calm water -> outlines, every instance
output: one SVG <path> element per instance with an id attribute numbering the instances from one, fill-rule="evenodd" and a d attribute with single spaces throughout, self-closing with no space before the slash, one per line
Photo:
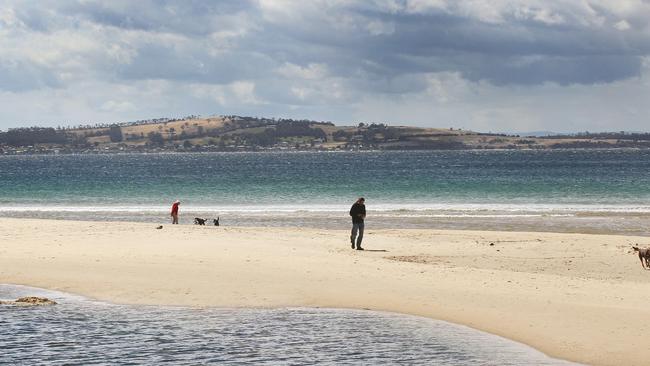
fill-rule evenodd
<path id="1" fill-rule="evenodd" d="M 606 231 L 650 235 L 650 150 L 566 150 L 562 151 L 466 151 L 291 153 L 213 153 L 189 154 L 37 156 L 0 156 L 0 201 L 3 207 L 2 216 L 82 219 L 99 220 L 166 221 L 170 204 L 175 199 L 182 200 L 181 223 L 191 223 L 192 217 L 220 217 L 225 225 L 235 225 L 340 227 L 348 224 L 347 210 L 356 197 L 365 195 L 369 212 L 368 225 L 374 227 L 405 227 L 523 229 L 566 231 Z"/>
<path id="2" fill-rule="evenodd" d="M 524 345 L 465 327 L 423 318 L 368 311 L 293 308 L 285 309 L 203 309 L 110 305 L 64 294 L 17 286 L 0 285 L 0 299 L 14 299 L 20 296 L 39 294 L 59 301 L 57 306 L 27 308 L 0 306 L 0 364 L 42 364 L 49 365 L 72 364 L 162 364 L 185 365 L 208 364 L 301 365 L 311 364 L 334 365 L 404 364 L 457 365 L 574 365 L 568 362 L 552 359 Z"/>

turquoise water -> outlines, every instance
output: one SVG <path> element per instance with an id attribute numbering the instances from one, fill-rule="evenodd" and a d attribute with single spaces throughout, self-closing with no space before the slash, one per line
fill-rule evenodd
<path id="1" fill-rule="evenodd" d="M 374 216 L 376 227 L 453 227 L 467 225 L 489 226 L 508 225 L 513 217 L 521 225 L 562 231 L 597 230 L 605 225 L 606 230 L 647 234 L 647 220 L 650 215 L 650 150 L 564 150 L 560 151 L 445 151 L 399 152 L 210 153 L 190 154 L 27 156 L 0 156 L 0 201 L 3 206 L 3 216 L 62 218 L 104 220 L 166 221 L 170 203 L 176 199 L 181 199 L 181 222 L 190 223 L 192 217 L 220 217 L 229 225 L 285 225 L 338 226 L 347 222 L 346 211 L 357 196 L 366 196 L 370 221 Z"/>
<path id="2" fill-rule="evenodd" d="M 378 364 L 425 365 L 543 365 L 554 366 L 574 364 L 550 358 L 524 345 L 465 327 L 423 318 L 378 312 L 331 309 L 286 308 L 280 309 L 199 309 L 166 307 L 110 305 L 64 294 L 19 286 L 0 285 L 0 299 L 14 299 L 20 296 L 39 295 L 55 299 L 60 305 L 31 308 L 0 306 L 0 364 L 79 365 L 101 364 L 140 365 L 146 364 L 195 365 L 199 364 L 256 365 L 374 365 Z"/>

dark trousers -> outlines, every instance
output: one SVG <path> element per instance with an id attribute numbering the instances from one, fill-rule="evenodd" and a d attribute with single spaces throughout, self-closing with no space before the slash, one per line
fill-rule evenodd
<path id="1" fill-rule="evenodd" d="M 355 237 L 356 239 L 356 246 L 357 248 L 361 247 L 362 239 L 363 239 L 364 227 L 364 223 L 362 222 L 360 223 L 353 223 L 350 240 L 351 238 L 351 243 L 354 244 L 355 242 Z M 358 232 L 358 237 L 357 235 Z"/>

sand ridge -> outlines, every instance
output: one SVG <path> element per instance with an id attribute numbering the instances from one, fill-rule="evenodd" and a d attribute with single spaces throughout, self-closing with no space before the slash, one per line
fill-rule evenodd
<path id="1" fill-rule="evenodd" d="M 650 312 L 650 271 L 643 271 L 631 245 L 650 245 L 650 238 L 608 235 L 426 230 L 367 230 L 364 245 L 368 251 L 350 250 L 348 230 L 325 230 L 301 228 L 243 228 L 178 225 L 156 230 L 154 224 L 85 222 L 41 220 L 0 219 L 0 283 L 21 284 L 75 293 L 115 303 L 253 307 L 310 306 L 383 310 L 430 317 L 467 325 L 528 344 L 552 356 L 595 365 L 645 365 L 650 357 L 650 348 L 641 346 Z"/>

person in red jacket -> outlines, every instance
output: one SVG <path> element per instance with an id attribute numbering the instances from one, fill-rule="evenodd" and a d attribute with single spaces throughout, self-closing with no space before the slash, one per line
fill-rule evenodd
<path id="1" fill-rule="evenodd" d="M 178 224 L 178 213 L 180 202 L 179 200 L 176 200 L 172 205 L 171 211 L 172 223 L 173 224 Z"/>

